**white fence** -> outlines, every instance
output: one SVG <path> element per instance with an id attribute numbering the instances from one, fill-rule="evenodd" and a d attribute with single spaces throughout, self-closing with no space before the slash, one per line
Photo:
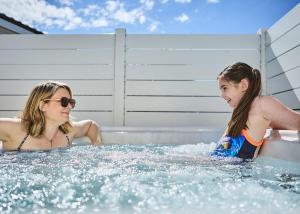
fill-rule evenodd
<path id="1" fill-rule="evenodd" d="M 0 111 L 1 117 L 11 117 L 19 114 L 19 111 L 23 109 L 27 96 L 34 85 L 39 82 L 46 80 L 58 80 L 70 84 L 78 101 L 78 104 L 73 114 L 77 119 L 88 118 L 94 118 L 101 123 L 109 125 L 113 124 L 113 116 L 114 72 L 114 36 L 110 35 L 105 35 L 58 36 L 36 35 L 0 35 L 0 100 L 1 98 Z"/>
<path id="2" fill-rule="evenodd" d="M 267 93 L 272 94 L 294 109 L 299 110 L 300 80 L 300 65 L 299 61 L 300 51 L 300 6 L 298 5 L 268 31 L 253 35 L 136 35 L 126 34 L 125 29 L 117 29 L 115 34 L 111 35 L 0 35 L 0 117 L 8 117 L 17 116 L 23 108 L 28 95 L 35 84 L 45 80 L 58 80 L 68 83 L 72 88 L 78 104 L 72 113 L 76 120 L 91 118 L 103 125 L 130 126 L 190 126 L 225 127 L 230 115 L 230 110 L 226 103 L 218 96 L 218 89 L 216 79 L 219 72 L 227 65 L 237 61 L 245 62 L 262 70 L 263 84 Z"/>
<path id="3" fill-rule="evenodd" d="M 266 52 L 267 74 L 267 92 L 280 99 L 283 103 L 296 110 L 300 111 L 300 39 L 300 4 L 299 4 L 294 8 L 268 30 L 266 40 Z"/>
<path id="4" fill-rule="evenodd" d="M 68 83 L 72 88 L 78 104 L 73 113 L 76 119 L 92 118 L 104 125 L 135 126 L 210 126 L 224 127 L 230 115 L 230 110 L 227 105 L 218 95 L 218 90 L 216 80 L 218 73 L 227 65 L 237 61 L 244 61 L 260 69 L 260 35 L 127 35 L 124 29 L 118 29 L 114 35 L 0 35 L 0 117 L 9 117 L 17 115 L 23 107 L 33 85 L 44 80 L 58 80 Z"/>
<path id="5" fill-rule="evenodd" d="M 216 79 L 218 75 L 226 65 L 236 61 L 244 61 L 256 67 L 260 67 L 260 35 L 245 35 L 241 36 L 233 35 L 199 35 L 195 36 L 171 35 L 153 35 L 149 36 L 133 35 L 126 35 L 126 54 L 125 119 L 125 125 L 167 125 L 182 126 L 180 125 L 201 126 L 225 126 L 226 122 L 229 118 L 229 114 L 230 110 L 226 103 L 219 97 Z"/>

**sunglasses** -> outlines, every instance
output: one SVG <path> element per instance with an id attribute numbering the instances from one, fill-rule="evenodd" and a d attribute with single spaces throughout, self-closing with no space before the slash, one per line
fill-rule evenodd
<path id="1" fill-rule="evenodd" d="M 44 101 L 59 101 L 62 107 L 67 107 L 70 102 L 71 107 L 74 108 L 76 103 L 75 99 L 71 99 L 70 97 L 70 99 L 66 97 L 62 97 L 61 99 L 44 99 Z"/>

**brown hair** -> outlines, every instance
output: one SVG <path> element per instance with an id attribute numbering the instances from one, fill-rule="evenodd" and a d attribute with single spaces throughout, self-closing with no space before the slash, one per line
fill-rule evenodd
<path id="1" fill-rule="evenodd" d="M 21 116 L 21 122 L 25 129 L 28 134 L 34 137 L 40 136 L 44 132 L 45 126 L 45 118 L 44 113 L 40 110 L 39 106 L 40 102 L 46 99 L 50 99 L 59 88 L 63 88 L 67 90 L 72 98 L 72 92 L 69 86 L 63 83 L 51 81 L 47 81 L 39 84 L 32 90 L 30 94 L 24 109 Z M 70 122 L 68 121 L 58 127 L 64 133 L 69 133 L 72 126 Z"/>
<path id="2" fill-rule="evenodd" d="M 235 137 L 240 134 L 243 129 L 248 128 L 246 124 L 248 119 L 248 115 L 253 101 L 261 92 L 261 75 L 259 70 L 253 68 L 247 64 L 241 62 L 237 62 L 227 67 L 219 74 L 218 79 L 223 79 L 229 82 L 240 83 L 242 79 L 247 79 L 249 83 L 248 88 L 235 109 L 234 109 L 226 131 L 229 136 Z"/>

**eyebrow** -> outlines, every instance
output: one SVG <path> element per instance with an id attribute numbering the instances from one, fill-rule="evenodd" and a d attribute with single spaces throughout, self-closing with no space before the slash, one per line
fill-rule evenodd
<path id="1" fill-rule="evenodd" d="M 219 89 L 221 89 L 226 86 L 228 85 L 224 84 L 220 86 Z"/>

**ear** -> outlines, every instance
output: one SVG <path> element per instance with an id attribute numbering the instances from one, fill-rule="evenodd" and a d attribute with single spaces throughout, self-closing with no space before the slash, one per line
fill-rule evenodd
<path id="1" fill-rule="evenodd" d="M 43 112 L 46 111 L 46 103 L 44 101 L 40 101 L 39 106 L 39 110 Z"/>
<path id="2" fill-rule="evenodd" d="M 242 91 L 244 92 L 248 89 L 249 83 L 248 79 L 244 78 L 245 79 L 242 79 L 240 83 Z"/>

